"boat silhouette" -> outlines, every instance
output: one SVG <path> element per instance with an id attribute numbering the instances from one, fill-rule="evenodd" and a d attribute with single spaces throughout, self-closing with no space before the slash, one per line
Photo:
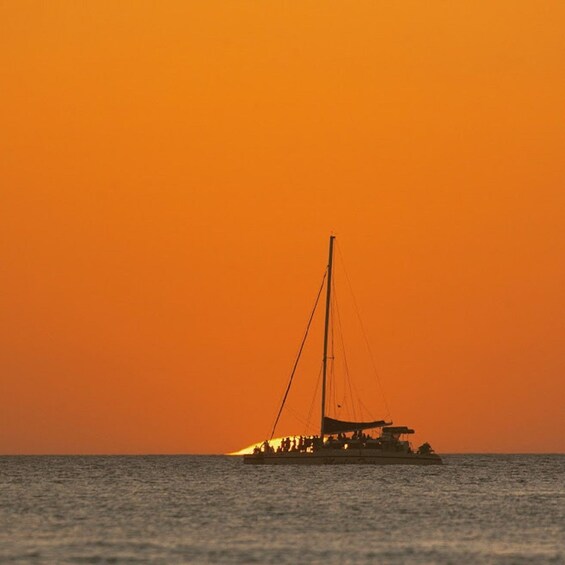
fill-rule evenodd
<path id="1" fill-rule="evenodd" d="M 255 447 L 252 453 L 243 456 L 244 464 L 273 465 L 285 464 L 320 465 L 334 464 L 415 465 L 435 465 L 442 464 L 442 458 L 433 451 L 429 443 L 424 443 L 415 451 L 406 437 L 414 433 L 413 429 L 406 426 L 396 426 L 386 420 L 356 421 L 339 420 L 326 415 L 326 400 L 328 361 L 328 343 L 332 297 L 332 278 L 335 235 L 331 235 L 329 241 L 329 255 L 327 269 L 311 316 L 280 408 L 274 424 L 270 439 Z M 322 365 L 321 410 L 320 434 L 312 436 L 294 436 L 290 438 L 284 438 L 276 448 L 271 444 L 277 424 L 284 407 L 300 357 L 324 284 L 326 289 L 324 333 Z M 368 430 L 380 430 L 380 434 L 376 436 L 364 433 Z"/>

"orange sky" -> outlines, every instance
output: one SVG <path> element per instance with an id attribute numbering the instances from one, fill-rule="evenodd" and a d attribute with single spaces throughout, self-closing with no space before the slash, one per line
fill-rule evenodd
<path id="1" fill-rule="evenodd" d="M 179 2 L 2 2 L 0 14 L 0 453 L 216 453 L 232 451 L 263 438 L 270 430 L 326 261 L 328 235 L 333 229 L 338 238 L 395 423 L 412 426 L 440 452 L 565 452 L 565 3 L 560 1 L 398 2 Z M 321 353 L 321 335 L 316 331 L 289 404 L 296 412 L 309 408 Z M 355 376 L 365 404 L 381 409 L 382 399 L 372 396 L 370 371 Z M 291 413 L 281 421 L 280 433 L 304 432 Z"/>

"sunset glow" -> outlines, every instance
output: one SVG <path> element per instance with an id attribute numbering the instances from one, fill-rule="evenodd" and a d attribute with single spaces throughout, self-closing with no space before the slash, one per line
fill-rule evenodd
<path id="1" fill-rule="evenodd" d="M 243 455 L 253 453 L 255 448 L 259 448 L 263 445 L 264 441 L 260 441 L 262 442 L 255 443 L 238 451 L 233 452 L 228 454 L 234 456 Z M 280 437 L 269 440 L 269 445 L 273 447 L 275 450 L 281 446 L 281 441 L 285 438 Z M 293 436 L 291 439 L 298 439 Z"/>
<path id="2" fill-rule="evenodd" d="M 130 2 L 8 2 L 0 4 L 0 249 L 0 453 L 230 453 L 270 433 L 326 263 L 328 235 L 336 233 L 340 252 L 336 282 L 352 384 L 371 415 L 413 427 L 440 452 L 565 452 L 565 33 L 565 2 L 334 2 L 284 3 L 149 1 Z M 319 409 L 315 399 L 321 356 L 321 319 L 317 319 L 276 435 L 318 433 Z M 340 415 L 344 390 L 336 388 L 329 412 Z M 357 305 L 374 360 L 374 369 L 355 315 Z"/>

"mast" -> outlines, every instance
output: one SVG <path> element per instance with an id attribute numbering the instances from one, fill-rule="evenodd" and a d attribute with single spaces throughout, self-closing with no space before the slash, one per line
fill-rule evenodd
<path id="1" fill-rule="evenodd" d="M 323 443 L 324 436 L 325 403 L 326 391 L 327 360 L 328 360 L 327 352 L 328 348 L 329 323 L 330 319 L 331 295 L 332 274 L 333 254 L 333 245 L 335 237 L 331 234 L 329 244 L 329 255 L 327 277 L 326 308 L 325 315 L 324 343 L 323 344 L 323 364 L 322 387 L 321 410 L 321 429 L 320 436 Z"/>

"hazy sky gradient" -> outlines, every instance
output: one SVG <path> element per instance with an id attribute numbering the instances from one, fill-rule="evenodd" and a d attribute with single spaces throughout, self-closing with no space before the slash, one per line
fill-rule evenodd
<path id="1" fill-rule="evenodd" d="M 269 432 L 326 262 L 327 237 L 336 232 L 394 421 L 412 426 L 439 451 L 563 452 L 565 448 L 565 3 L 511 0 L 474 2 L 90 2 L 1 2 L 0 7 L 0 453 L 186 453 L 231 451 L 261 439 Z M 321 355 L 321 336 L 315 331 L 280 433 L 305 432 L 297 416 L 309 412 Z M 384 409 L 362 355 L 354 323 L 344 322 L 357 391 L 380 418 Z M 337 272 L 338 283 L 347 313 L 347 288 Z"/>

